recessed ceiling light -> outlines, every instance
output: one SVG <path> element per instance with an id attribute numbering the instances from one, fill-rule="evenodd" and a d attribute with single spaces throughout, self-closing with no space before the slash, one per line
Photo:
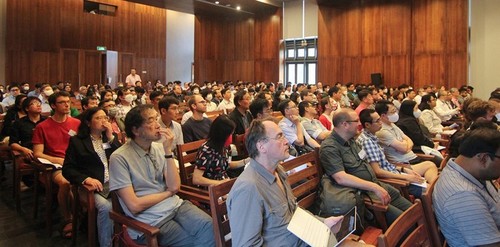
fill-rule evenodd
<path id="1" fill-rule="evenodd" d="M 242 7 L 238 6 L 237 5 L 236 10 L 240 10 L 241 8 Z"/>
<path id="2" fill-rule="evenodd" d="M 215 4 L 219 4 L 219 1 L 215 1 Z"/>

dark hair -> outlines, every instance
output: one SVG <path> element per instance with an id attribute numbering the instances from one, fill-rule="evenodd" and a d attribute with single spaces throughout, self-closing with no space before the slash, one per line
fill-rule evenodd
<path id="1" fill-rule="evenodd" d="M 259 120 L 255 118 L 251 123 L 245 137 L 245 145 L 250 158 L 256 158 L 259 154 L 259 152 L 256 146 L 256 145 L 259 141 L 264 140 L 267 138 L 265 128 L 263 124 L 264 121 L 272 121 L 268 119 Z"/>
<path id="2" fill-rule="evenodd" d="M 375 105 L 375 111 L 381 116 L 383 114 L 387 114 L 389 109 L 389 104 L 392 104 L 392 102 L 385 100 L 379 100 Z"/>
<path id="3" fill-rule="evenodd" d="M 330 104 L 329 103 L 329 98 L 327 97 L 323 98 L 322 98 L 320 102 L 320 105 L 324 112 L 325 108 L 326 110 L 326 105 Z"/>
<path id="4" fill-rule="evenodd" d="M 49 103 L 51 106 L 56 104 L 57 98 L 62 97 L 68 97 L 68 98 L 70 97 L 69 93 L 63 90 L 64 91 L 60 91 L 56 93 L 54 93 L 51 95 L 50 95 L 48 99 Z"/>
<path id="5" fill-rule="evenodd" d="M 408 116 L 414 118 L 413 111 L 414 113 L 414 108 L 416 104 L 416 102 L 412 100 L 406 100 L 401 103 L 400 109 L 399 111 L 401 116 Z"/>
<path id="6" fill-rule="evenodd" d="M 14 112 L 23 111 L 24 113 L 24 108 L 23 108 L 21 103 L 23 99 L 27 97 L 25 94 L 18 94 L 20 95 L 16 96 L 14 105 L 11 107 L 16 111 Z"/>
<path id="7" fill-rule="evenodd" d="M 278 106 L 279 111 L 281 112 L 284 117 L 285 115 L 285 111 L 289 104 L 289 102 L 290 102 L 292 101 L 288 99 L 284 99 L 286 100 L 281 101 Z"/>
<path id="8" fill-rule="evenodd" d="M 298 107 L 299 111 L 299 114 L 302 118 L 305 114 L 305 108 L 308 107 L 312 105 L 309 101 L 303 101 L 299 103 Z"/>
<path id="9" fill-rule="evenodd" d="M 310 91 L 309 89 L 305 89 L 300 92 L 300 96 L 303 101 L 304 97 L 308 95 Z"/>
<path id="10" fill-rule="evenodd" d="M 432 108 L 430 104 L 428 102 L 432 101 L 433 97 L 435 99 L 436 97 L 431 93 L 429 94 L 425 94 L 427 95 L 422 96 L 421 102 L 419 106 L 419 109 L 423 111 L 424 110 L 431 110 Z"/>
<path id="11" fill-rule="evenodd" d="M 141 87 L 137 86 L 134 87 L 134 88 L 136 92 L 137 93 L 144 94 L 145 93 L 145 89 Z M 139 82 L 138 80 L 136 83 Z"/>
<path id="12" fill-rule="evenodd" d="M 234 102 L 235 107 L 239 107 L 240 106 L 239 101 L 243 99 L 243 97 L 248 93 L 244 90 L 241 90 L 237 92 L 234 96 L 233 102 Z"/>
<path id="13" fill-rule="evenodd" d="M 206 145 L 216 150 L 217 152 L 222 153 L 223 148 L 226 141 L 233 133 L 236 127 L 236 125 L 227 115 L 223 114 L 217 117 L 211 124 L 207 139 Z"/>
<path id="14" fill-rule="evenodd" d="M 489 112 L 493 112 L 496 110 L 494 106 L 488 102 L 486 101 L 481 100 L 477 100 L 469 104 L 467 108 L 466 115 L 466 119 L 471 120 L 469 121 L 474 121 L 480 117 L 485 117 Z"/>
<path id="15" fill-rule="evenodd" d="M 473 121 L 472 119 L 468 119 L 469 115 L 468 113 L 469 107 L 469 105 L 476 101 L 481 101 L 481 99 L 477 98 L 470 98 L 466 100 L 465 100 L 463 104 L 462 105 L 462 109 L 464 116 L 467 121 Z"/>
<path id="16" fill-rule="evenodd" d="M 256 119 L 258 114 L 263 114 L 264 109 L 270 107 L 269 105 L 269 101 L 268 101 L 265 99 L 259 98 L 257 98 L 253 100 L 249 107 L 249 109 L 253 117 L 253 119 Z"/>
<path id="17" fill-rule="evenodd" d="M 138 128 L 145 123 L 146 119 L 144 118 L 143 113 L 144 112 L 149 109 L 154 109 L 152 104 L 142 104 L 144 105 L 139 105 L 133 108 L 126 114 L 125 121 L 125 130 L 127 137 L 130 137 L 131 139 L 135 139 L 135 136 L 133 132 L 133 128 Z"/>
<path id="18" fill-rule="evenodd" d="M 83 98 L 81 101 L 82 108 L 83 106 L 88 107 L 89 101 L 92 100 L 98 100 L 97 97 L 93 96 L 90 96 Z"/>
<path id="19" fill-rule="evenodd" d="M 40 103 L 41 103 L 41 101 L 38 97 L 32 96 L 30 96 L 26 98 L 23 102 L 21 106 L 23 110 L 27 113 L 27 110 L 30 106 L 32 102 L 36 100 L 37 101 Z"/>
<path id="20" fill-rule="evenodd" d="M 479 128 L 473 130 L 466 133 L 463 140 L 460 145 L 459 150 L 459 154 L 464 156 L 470 158 L 480 153 L 488 153 L 493 156 L 497 151 L 500 146 L 500 131 L 488 128 Z"/>
<path id="21" fill-rule="evenodd" d="M 332 97 L 334 93 L 335 94 L 339 92 L 338 91 L 340 90 L 340 88 L 336 86 L 332 86 L 329 90 L 328 92 L 328 96 Z"/>
<path id="22" fill-rule="evenodd" d="M 372 113 L 375 113 L 375 110 L 367 108 L 368 109 L 364 109 L 360 112 L 359 117 L 361 123 L 364 129 L 366 127 L 365 124 L 366 123 L 373 123 L 373 118 L 371 116 Z"/>
<path id="23" fill-rule="evenodd" d="M 99 111 L 101 110 L 105 112 L 107 116 L 107 113 L 103 108 L 99 107 L 92 107 L 87 109 L 83 112 L 79 118 L 80 118 L 81 122 L 78 128 L 78 132 L 77 136 L 82 139 L 88 137 L 90 134 L 91 130 L 89 126 L 93 116 Z"/>
<path id="24" fill-rule="evenodd" d="M 165 96 L 159 101 L 158 106 L 159 110 L 164 109 L 168 110 L 169 106 L 173 104 L 179 105 L 179 99 L 178 101 L 175 97 L 169 96 Z"/>
<path id="25" fill-rule="evenodd" d="M 150 93 L 149 98 L 152 102 L 156 97 L 161 96 L 164 94 L 160 91 L 154 91 Z"/>
<path id="26" fill-rule="evenodd" d="M 369 96 L 370 94 L 371 96 L 371 94 L 370 90 L 365 89 L 361 89 L 363 90 L 359 91 L 358 95 L 358 99 L 361 101 L 363 101 L 363 99 Z"/>
<path id="27" fill-rule="evenodd" d="M 101 100 L 98 105 L 99 107 L 103 107 L 104 104 L 108 102 L 115 102 L 111 99 L 104 99 L 106 100 Z"/>
<path id="28" fill-rule="evenodd" d="M 100 97 L 103 101 L 105 97 L 105 96 L 107 93 L 111 93 L 112 95 L 113 91 L 109 89 L 104 89 L 106 90 L 102 90 L 100 93 Z"/>
<path id="29" fill-rule="evenodd" d="M 224 95 L 229 89 L 230 88 L 225 88 L 221 90 L 221 95 L 224 96 Z"/>

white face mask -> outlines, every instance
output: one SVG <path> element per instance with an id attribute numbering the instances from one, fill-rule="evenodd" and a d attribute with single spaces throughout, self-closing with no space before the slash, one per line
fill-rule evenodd
<path id="1" fill-rule="evenodd" d="M 133 95 L 132 94 L 134 102 L 136 99 L 137 101 L 137 95 Z"/>
<path id="2" fill-rule="evenodd" d="M 392 123 L 394 123 L 398 121 L 399 120 L 399 116 L 398 113 L 393 113 L 395 114 L 388 115 L 388 120 Z"/>
<path id="3" fill-rule="evenodd" d="M 206 100 L 211 101 L 213 99 L 213 95 L 212 94 L 208 94 L 206 97 Z"/>
<path id="4" fill-rule="evenodd" d="M 134 99 L 133 100 L 134 96 L 130 94 L 129 94 L 127 95 L 126 95 L 124 99 L 129 103 L 131 103 Z"/>
<path id="5" fill-rule="evenodd" d="M 29 86 L 26 86 L 24 87 L 23 88 L 24 91 L 29 91 Z"/>
<path id="6" fill-rule="evenodd" d="M 280 95 L 279 98 L 281 100 L 285 100 L 286 99 L 286 95 Z"/>
<path id="7" fill-rule="evenodd" d="M 117 94 L 113 94 L 112 97 L 112 98 L 114 102 L 117 98 Z"/>
<path id="8" fill-rule="evenodd" d="M 388 91 L 388 89 L 386 87 L 384 90 L 383 88 L 383 93 L 387 93 Z"/>
<path id="9" fill-rule="evenodd" d="M 500 112 L 498 113 L 496 113 L 495 118 L 496 116 L 497 122 L 500 122 Z"/>
<path id="10" fill-rule="evenodd" d="M 118 112 L 118 109 L 115 107 L 113 107 L 109 109 L 108 112 L 108 116 L 114 118 Z"/>
<path id="11" fill-rule="evenodd" d="M 418 119 L 420 116 L 422 112 L 420 111 L 422 110 L 418 110 L 414 112 L 413 113 L 414 117 Z"/>
<path id="12" fill-rule="evenodd" d="M 44 94 L 48 97 L 54 93 L 52 89 L 46 89 L 45 91 L 44 89 Z"/>

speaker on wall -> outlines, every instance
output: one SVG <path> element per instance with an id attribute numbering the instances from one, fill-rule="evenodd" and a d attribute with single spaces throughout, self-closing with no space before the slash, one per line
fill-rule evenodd
<path id="1" fill-rule="evenodd" d="M 372 84 L 376 86 L 377 87 L 383 84 L 382 77 L 381 73 L 372 73 L 371 76 L 371 80 Z"/>

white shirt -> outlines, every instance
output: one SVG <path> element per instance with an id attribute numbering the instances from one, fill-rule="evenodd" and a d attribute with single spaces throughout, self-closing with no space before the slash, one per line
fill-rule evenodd
<path id="1" fill-rule="evenodd" d="M 135 84 L 137 81 L 141 81 L 141 79 L 139 75 L 137 74 L 134 75 L 130 74 L 126 77 L 126 81 L 127 85 L 131 86 L 135 86 Z"/>
<path id="2" fill-rule="evenodd" d="M 234 110 L 235 106 L 233 102 L 232 101 L 228 101 L 224 99 L 218 104 L 217 110 L 224 110 L 225 114 L 228 114 L 228 110 L 230 111 Z"/>
<path id="3" fill-rule="evenodd" d="M 445 102 L 439 99 L 436 102 L 436 107 L 434 107 L 434 111 L 442 121 L 447 121 L 451 119 L 453 115 L 455 115 L 459 113 L 459 110 L 457 109 L 453 109 Z"/>

